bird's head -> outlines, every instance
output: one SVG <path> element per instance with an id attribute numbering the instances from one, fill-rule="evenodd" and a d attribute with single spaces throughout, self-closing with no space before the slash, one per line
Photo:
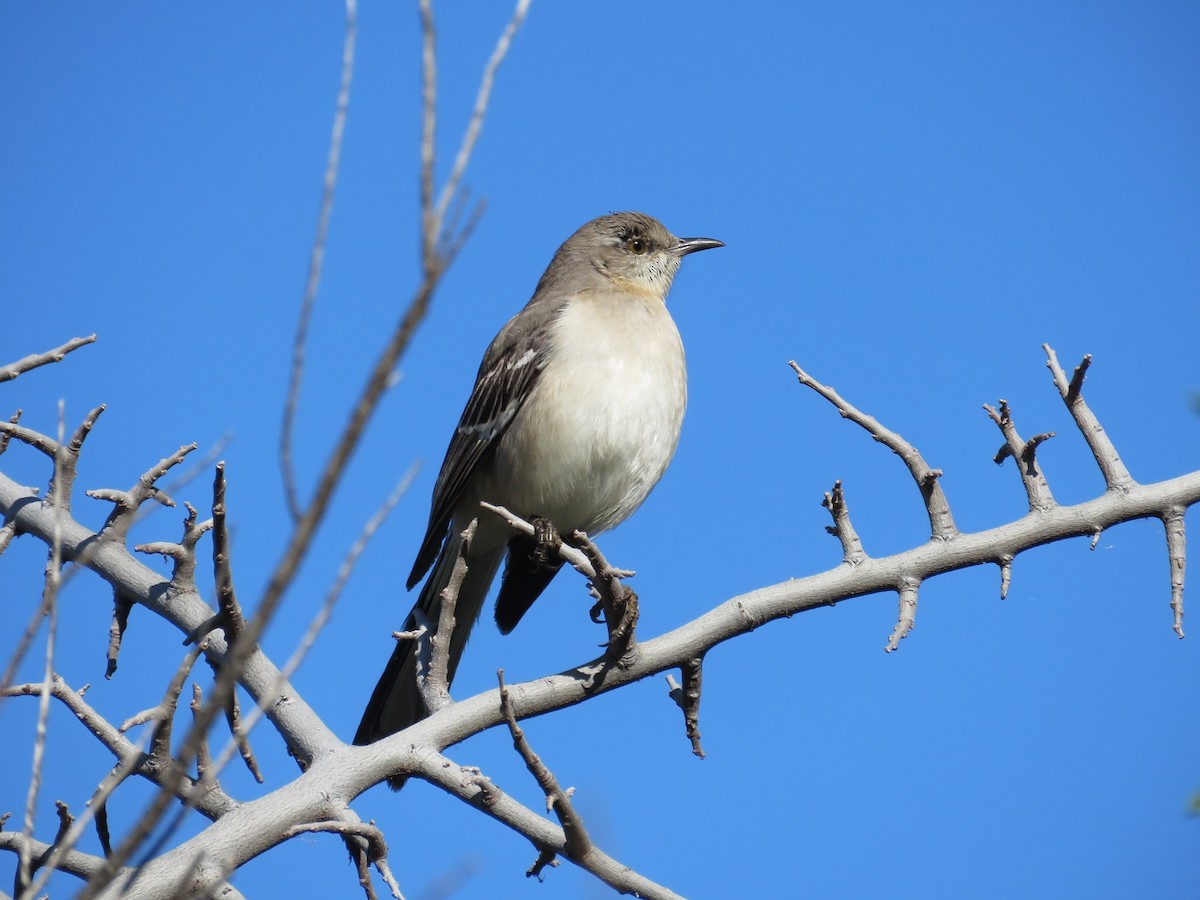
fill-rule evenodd
<path id="1" fill-rule="evenodd" d="M 664 302 L 683 257 L 692 252 L 724 246 L 723 241 L 707 238 L 676 238 L 655 218 L 636 212 L 621 212 L 599 217 L 582 226 L 560 248 L 546 275 L 566 271 L 596 285 L 604 286 L 604 282 L 631 292 L 646 294 Z"/>

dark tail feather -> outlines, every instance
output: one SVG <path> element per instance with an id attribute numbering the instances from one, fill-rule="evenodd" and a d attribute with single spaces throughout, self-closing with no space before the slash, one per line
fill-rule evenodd
<path id="1" fill-rule="evenodd" d="M 398 732 L 427 716 L 417 683 L 417 640 L 404 640 L 396 643 L 390 659 L 370 698 L 353 740 L 356 745 L 366 745 Z M 453 680 L 470 631 L 478 617 L 503 553 L 501 546 L 493 551 L 468 558 L 468 570 L 460 589 L 455 610 L 456 625 L 450 643 L 448 666 L 448 679 Z M 457 531 L 452 531 L 443 548 L 432 573 L 421 590 L 415 609 L 420 608 L 435 629 L 441 606 L 440 594 L 448 582 L 458 555 L 461 541 Z M 410 631 L 417 628 L 414 613 L 409 613 L 403 630 Z M 404 784 L 404 778 L 389 779 L 389 785 L 396 791 Z"/>
<path id="2" fill-rule="evenodd" d="M 523 616 L 552 580 L 562 566 L 562 558 L 557 558 L 551 563 L 540 562 L 535 555 L 537 544 L 531 536 L 517 535 L 509 541 L 507 559 L 500 589 L 495 606 L 495 620 L 501 632 L 506 635 L 513 630 Z"/>

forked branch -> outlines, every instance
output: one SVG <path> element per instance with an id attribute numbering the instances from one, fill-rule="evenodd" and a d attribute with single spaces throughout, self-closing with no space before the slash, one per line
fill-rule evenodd
<path id="1" fill-rule="evenodd" d="M 832 404 L 843 418 L 847 418 L 866 430 L 875 440 L 885 445 L 902 459 L 918 486 L 929 518 L 932 538 L 936 540 L 950 540 L 957 535 L 958 531 L 939 480 L 943 470 L 931 468 L 914 446 L 867 414 L 847 402 L 832 388 L 817 382 L 794 361 L 790 361 L 789 365 L 796 374 L 800 383 L 812 389 Z"/>

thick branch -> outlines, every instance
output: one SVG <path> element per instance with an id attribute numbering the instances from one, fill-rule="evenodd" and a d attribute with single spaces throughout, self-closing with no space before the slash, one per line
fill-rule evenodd
<path id="1" fill-rule="evenodd" d="M 628 667 L 614 668 L 599 692 L 587 685 L 602 659 L 560 674 L 509 687 L 514 713 L 522 719 L 574 704 L 594 695 L 682 665 L 714 646 L 770 621 L 868 594 L 894 590 L 905 576 L 924 579 L 945 572 L 994 561 L 1052 541 L 1090 536 L 1097 527 L 1104 529 L 1131 519 L 1158 517 L 1173 504 L 1185 508 L 1200 501 L 1200 471 L 1161 483 L 1135 486 L 1125 493 L 1109 492 L 1087 503 L 1055 508 L 988 531 L 960 535 L 952 542 L 933 541 L 895 556 L 867 559 L 857 567 L 841 566 L 818 575 L 787 581 L 730 599 L 679 629 L 639 644 L 639 653 Z M 193 839 L 148 864 L 146 875 L 158 870 L 177 871 L 199 851 L 235 865 L 280 842 L 284 829 L 303 819 L 317 821 L 328 816 L 320 797 L 352 798 L 391 774 L 415 774 L 453 792 L 478 797 L 480 789 L 462 788 L 460 770 L 444 768 L 450 764 L 433 749 L 447 747 L 502 721 L 498 689 L 465 699 L 394 736 L 363 748 L 330 743 L 305 775 L 264 798 L 241 805 Z M 501 799 L 480 809 L 557 851 L 564 846 L 560 828 L 525 816 L 521 806 Z M 20 489 L 0 479 L 0 509 L 7 491 Z M 73 546 L 74 527 L 64 528 L 67 548 Z M 23 524 L 36 525 L 38 520 L 23 509 Z"/>
<path id="2" fill-rule="evenodd" d="M 105 860 L 101 857 L 76 851 L 71 851 L 62 856 L 55 868 L 82 879 L 87 880 L 103 868 Z M 0 850 L 20 854 L 24 851 L 30 853 L 33 858 L 44 858 L 53 851 L 54 846 L 35 839 L 27 841 L 20 832 L 0 831 Z"/>

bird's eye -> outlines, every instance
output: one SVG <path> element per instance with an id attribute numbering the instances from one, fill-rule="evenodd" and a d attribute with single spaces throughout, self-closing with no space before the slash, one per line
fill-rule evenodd
<path id="1" fill-rule="evenodd" d="M 648 247 L 646 241 L 639 237 L 632 237 L 627 240 L 627 247 L 634 255 L 644 255 L 647 251 Z"/>

